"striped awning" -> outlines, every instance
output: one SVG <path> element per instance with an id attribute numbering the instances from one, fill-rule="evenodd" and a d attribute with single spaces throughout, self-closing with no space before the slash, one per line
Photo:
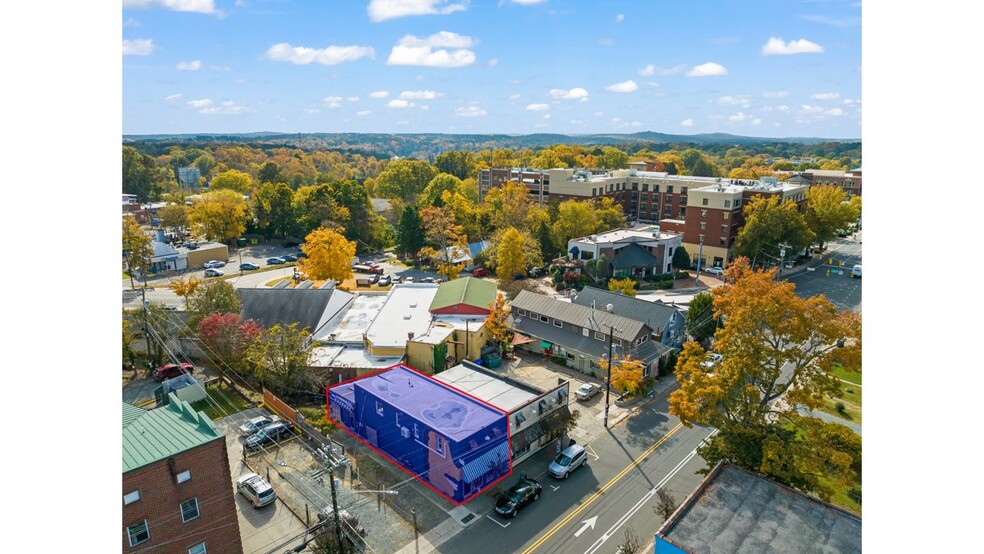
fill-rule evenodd
<path id="1" fill-rule="evenodd" d="M 507 464 L 510 456 L 508 441 L 503 441 L 497 446 L 468 463 L 462 467 L 463 482 L 472 482 L 478 479 L 487 473 L 495 466 L 501 464 Z"/>

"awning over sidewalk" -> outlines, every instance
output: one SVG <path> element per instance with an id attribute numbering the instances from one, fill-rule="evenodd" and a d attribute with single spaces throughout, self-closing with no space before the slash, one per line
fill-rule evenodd
<path id="1" fill-rule="evenodd" d="M 526 336 L 519 333 L 515 333 L 513 339 L 511 343 L 514 346 L 528 343 L 535 342 L 535 339 Z"/>
<path id="2" fill-rule="evenodd" d="M 474 482 L 497 466 L 508 463 L 509 455 L 508 443 L 503 441 L 502 443 L 468 463 L 462 467 L 463 481 L 468 482 Z M 508 466 L 503 472 L 508 471 Z"/>
<path id="3" fill-rule="evenodd" d="M 553 345 L 551 342 L 545 341 L 540 341 L 540 346 L 545 349 L 550 349 Z"/>
<path id="4" fill-rule="evenodd" d="M 519 431 L 511 437 L 511 446 L 514 453 L 523 450 L 529 445 L 537 441 L 540 437 L 548 434 L 555 429 L 561 428 L 571 416 L 570 409 L 566 405 L 537 421 L 526 428 Z"/>

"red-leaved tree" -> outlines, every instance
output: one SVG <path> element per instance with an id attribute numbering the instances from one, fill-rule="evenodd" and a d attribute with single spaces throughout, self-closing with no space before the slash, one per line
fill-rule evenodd
<path id="1" fill-rule="evenodd" d="M 229 368 L 238 373 L 248 369 L 248 363 L 245 353 L 247 349 L 263 332 L 263 328 L 252 319 L 243 321 L 239 314 L 213 314 L 202 319 L 199 323 L 198 338 L 202 341 L 205 352 L 209 357 L 217 360 L 222 369 Z"/>

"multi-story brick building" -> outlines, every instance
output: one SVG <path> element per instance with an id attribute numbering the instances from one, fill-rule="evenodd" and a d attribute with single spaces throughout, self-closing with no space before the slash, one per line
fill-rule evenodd
<path id="1" fill-rule="evenodd" d="M 500 186 L 508 180 L 533 179 L 540 198 L 561 201 L 609 197 L 621 205 L 628 220 L 643 223 L 658 223 L 660 231 L 683 234 L 683 245 L 694 262 L 702 251 L 702 266 L 725 266 L 732 259 L 731 248 L 743 222 L 741 207 L 752 197 L 779 195 L 803 204 L 809 183 L 781 183 L 771 177 L 756 181 L 706 177 L 671 175 L 665 172 L 643 171 L 638 167 L 655 167 L 651 162 L 633 162 L 633 168 L 603 172 L 569 169 L 536 170 L 488 169 L 480 170 L 480 195 L 483 183 L 488 187 Z"/>
<path id="2" fill-rule="evenodd" d="M 831 185 L 840 187 L 845 193 L 848 198 L 862 195 L 862 172 L 861 167 L 847 172 L 835 170 L 820 170 L 812 169 L 799 172 L 792 172 L 792 176 L 785 181 L 791 184 L 804 184 L 808 186 Z"/>
<path id="3" fill-rule="evenodd" d="M 179 554 L 243 553 L 225 438 L 208 417 L 172 394 L 167 405 L 153 410 L 145 410 L 129 404 L 123 403 L 123 511 L 122 552 L 148 551 Z"/>

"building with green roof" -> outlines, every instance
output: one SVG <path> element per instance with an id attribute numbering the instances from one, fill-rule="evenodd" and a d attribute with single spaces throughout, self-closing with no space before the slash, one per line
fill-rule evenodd
<path id="1" fill-rule="evenodd" d="M 172 393 L 167 404 L 157 409 L 147 410 L 126 403 L 122 403 L 123 489 L 123 552 L 133 552 L 161 546 L 160 552 L 220 552 L 243 553 L 225 436 L 204 413 L 198 411 Z"/>
<path id="2" fill-rule="evenodd" d="M 477 315 L 486 316 L 490 313 L 489 304 L 496 299 L 496 285 L 492 282 L 472 277 L 464 277 L 441 283 L 430 305 L 429 312 L 435 315 Z"/>

